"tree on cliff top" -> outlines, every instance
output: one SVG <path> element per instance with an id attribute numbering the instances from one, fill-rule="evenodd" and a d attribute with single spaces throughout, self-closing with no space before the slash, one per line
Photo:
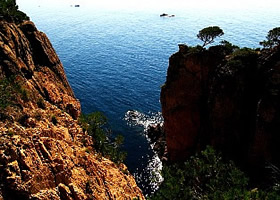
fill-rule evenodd
<path id="1" fill-rule="evenodd" d="M 222 29 L 220 27 L 216 26 L 209 26 L 211 27 L 207 27 L 199 31 L 199 33 L 197 35 L 198 38 L 204 42 L 203 46 L 201 47 L 203 47 L 209 44 L 213 43 L 215 38 L 218 37 L 222 36 L 224 33 Z"/>
<path id="2" fill-rule="evenodd" d="M 4 20 L 8 22 L 13 22 L 17 24 L 18 24 L 25 20 L 29 20 L 29 17 L 23 12 L 19 10 L 18 9 L 18 5 L 16 4 L 16 0 L 0 0 L 0 20 Z"/>
<path id="3" fill-rule="evenodd" d="M 267 40 L 265 40 L 261 42 L 260 41 L 260 45 L 264 46 L 264 48 L 272 48 L 278 45 L 280 45 L 280 27 L 277 27 L 269 31 L 267 36 L 266 37 Z"/>

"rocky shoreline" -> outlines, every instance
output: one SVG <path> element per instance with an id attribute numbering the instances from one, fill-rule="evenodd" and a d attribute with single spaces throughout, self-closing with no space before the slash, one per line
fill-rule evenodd
<path id="1" fill-rule="evenodd" d="M 147 129 L 147 136 L 149 139 L 150 144 L 152 148 L 156 153 L 163 164 L 166 164 L 168 161 L 168 155 L 166 141 L 165 135 L 163 127 L 163 124 L 158 124 L 154 125 L 149 125 Z"/>

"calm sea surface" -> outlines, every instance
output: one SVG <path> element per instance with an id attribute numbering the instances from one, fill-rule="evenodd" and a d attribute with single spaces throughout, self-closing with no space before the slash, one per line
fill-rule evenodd
<path id="1" fill-rule="evenodd" d="M 261 6 L 246 8 L 216 8 L 212 4 L 211 8 L 196 6 L 173 6 L 169 10 L 167 5 L 164 10 L 155 6 L 149 9 L 141 9 L 141 6 L 128 7 L 116 6 L 95 6 L 94 1 L 90 4 L 85 1 L 77 1 L 63 0 L 59 1 L 27 0 L 18 0 L 21 9 L 29 15 L 39 30 L 45 32 L 51 41 L 63 64 L 69 81 L 77 97 L 81 103 L 83 112 L 87 113 L 95 111 L 101 111 L 105 113 L 114 132 L 123 134 L 125 138 L 124 149 L 129 153 L 126 162 L 129 169 L 135 176 L 138 183 L 146 194 L 154 190 L 150 179 L 154 166 L 158 163 L 143 133 L 143 128 L 139 126 L 129 126 L 124 119 L 125 113 L 129 110 L 136 110 L 149 116 L 153 115 L 161 110 L 159 99 L 160 87 L 165 81 L 169 56 L 177 51 L 177 44 L 184 43 L 191 45 L 202 44 L 195 36 L 201 28 L 212 25 L 218 25 L 223 29 L 225 34 L 221 39 L 225 39 L 237 45 L 257 48 L 259 41 L 264 40 L 268 30 L 280 25 L 280 19 L 277 9 L 268 9 Z M 176 15 L 172 18 L 160 18 L 159 15 L 164 12 Z M 79 2 L 80 7 L 72 6 Z"/>

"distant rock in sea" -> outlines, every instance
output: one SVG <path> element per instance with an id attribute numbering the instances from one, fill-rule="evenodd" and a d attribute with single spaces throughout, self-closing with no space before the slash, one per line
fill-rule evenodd
<path id="1" fill-rule="evenodd" d="M 174 14 L 170 15 L 166 13 L 164 13 L 159 16 L 161 17 L 175 17 L 175 15 Z"/>
<path id="2" fill-rule="evenodd" d="M 165 17 L 169 15 L 165 13 L 164 13 L 159 16 L 161 17 Z"/>

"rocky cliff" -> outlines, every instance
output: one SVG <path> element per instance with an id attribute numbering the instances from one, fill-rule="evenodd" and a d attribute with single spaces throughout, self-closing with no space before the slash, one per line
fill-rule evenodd
<path id="1" fill-rule="evenodd" d="M 123 164 L 118 166 L 109 160 L 99 156 L 91 146 L 93 140 L 84 133 L 76 120 L 80 114 L 80 103 L 75 97 L 65 75 L 62 65 L 51 44 L 45 34 L 37 30 L 32 22 L 25 22 L 18 26 L 12 23 L 0 22 L 0 141 L 0 199 L 73 199 L 77 200 L 84 199 L 131 199 L 135 198 L 144 199 L 141 191 L 137 186 L 134 179 Z"/>
<path id="2" fill-rule="evenodd" d="M 162 112 L 164 119 L 164 128 L 166 136 L 168 153 L 170 161 L 181 161 L 207 145 L 212 145 L 222 152 L 225 156 L 233 160 L 245 168 L 262 167 L 267 163 L 271 163 L 277 166 L 280 166 L 280 160 L 276 153 L 279 152 L 280 136 L 279 138 L 280 126 L 280 47 L 277 47 L 271 50 L 255 51 L 248 49 L 241 49 L 237 50 L 233 53 L 229 53 L 226 47 L 222 45 L 209 48 L 208 50 L 198 50 L 182 45 L 179 51 L 170 57 L 169 65 L 166 82 L 162 88 L 161 95 Z"/>

